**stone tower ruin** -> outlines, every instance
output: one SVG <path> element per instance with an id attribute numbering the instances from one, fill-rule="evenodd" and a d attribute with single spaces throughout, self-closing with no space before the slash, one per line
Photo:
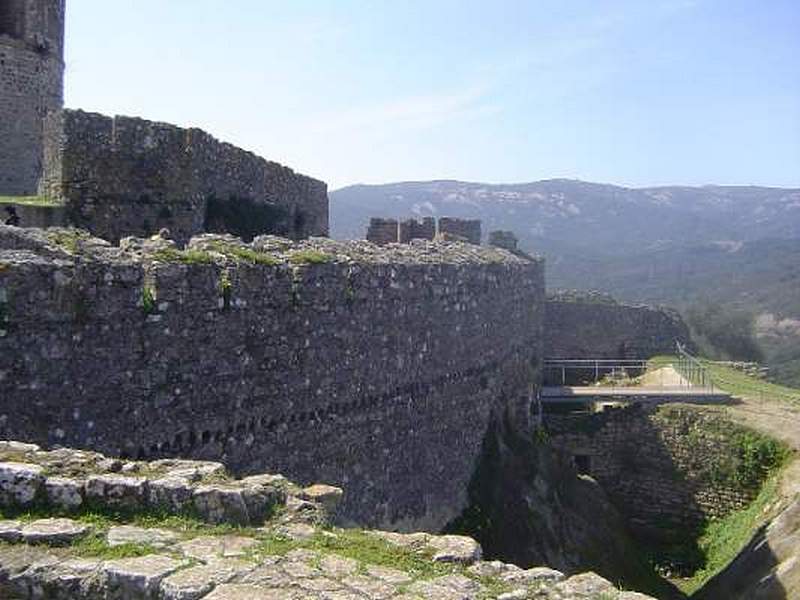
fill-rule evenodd
<path id="1" fill-rule="evenodd" d="M 49 113 L 62 108 L 63 98 L 65 0 L 0 0 L 0 195 L 35 195 L 42 175 L 43 153 L 43 119 Z"/>

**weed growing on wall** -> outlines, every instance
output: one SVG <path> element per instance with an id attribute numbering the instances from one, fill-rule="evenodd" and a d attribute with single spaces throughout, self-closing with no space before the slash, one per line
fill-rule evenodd
<path id="1" fill-rule="evenodd" d="M 172 248 L 167 248 L 156 251 L 153 255 L 154 259 L 165 262 L 188 264 L 212 264 L 214 261 L 213 256 L 208 252 L 194 249 L 180 250 Z"/>
<path id="2" fill-rule="evenodd" d="M 219 286 L 220 293 L 223 301 L 223 309 L 227 310 L 230 308 L 232 295 L 232 283 L 229 271 L 227 269 L 223 269 L 220 275 Z"/>
<path id="3" fill-rule="evenodd" d="M 294 264 L 321 264 L 326 263 L 332 260 L 331 256 L 315 250 L 301 250 L 290 254 L 289 261 Z"/>
<path id="4" fill-rule="evenodd" d="M 154 312 L 156 307 L 155 294 L 154 290 L 148 286 L 143 286 L 141 296 L 141 301 L 142 309 L 145 315 L 148 315 Z"/>
<path id="5" fill-rule="evenodd" d="M 86 240 L 90 237 L 89 233 L 81 230 L 73 229 L 67 230 L 60 230 L 48 232 L 46 237 L 53 243 L 71 254 L 77 254 L 80 249 L 80 243 Z"/>
<path id="6" fill-rule="evenodd" d="M 260 252 L 246 247 L 222 243 L 213 244 L 213 250 L 227 257 L 238 261 L 255 264 L 273 266 L 281 263 L 279 260 L 273 256 L 264 252 Z"/>

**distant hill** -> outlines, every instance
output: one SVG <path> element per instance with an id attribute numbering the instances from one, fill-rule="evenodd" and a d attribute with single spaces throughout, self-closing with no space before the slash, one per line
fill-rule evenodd
<path id="1" fill-rule="evenodd" d="M 484 232 L 494 229 L 515 230 L 524 249 L 546 255 L 549 288 L 600 289 L 623 299 L 662 303 L 684 308 L 702 302 L 712 302 L 726 308 L 752 310 L 758 317 L 758 331 L 770 364 L 783 381 L 800 383 L 800 189 L 730 186 L 632 188 L 560 179 L 521 184 L 497 185 L 451 181 L 411 182 L 352 186 L 331 192 L 331 228 L 334 238 L 364 237 L 370 216 L 452 216 L 481 218 Z"/>
<path id="2" fill-rule="evenodd" d="M 337 237 L 363 237 L 370 216 L 444 215 L 482 218 L 485 229 L 513 229 L 528 248 L 548 251 L 561 248 L 602 250 L 613 253 L 656 249 L 671 242 L 680 244 L 711 240 L 754 240 L 766 238 L 800 238 L 800 189 L 713 186 L 701 187 L 667 187 L 636 189 L 571 180 L 548 180 L 526 184 L 496 185 L 450 181 L 415 182 L 350 186 L 330 193 L 332 236 Z"/>

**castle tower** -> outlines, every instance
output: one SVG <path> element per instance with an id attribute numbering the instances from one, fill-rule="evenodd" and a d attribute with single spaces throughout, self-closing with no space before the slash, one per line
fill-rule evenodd
<path id="1" fill-rule="evenodd" d="M 65 0 L 0 0 L 0 195 L 36 195 L 41 174 L 43 148 L 42 131 L 43 119 L 49 112 L 63 108 L 63 96 Z"/>

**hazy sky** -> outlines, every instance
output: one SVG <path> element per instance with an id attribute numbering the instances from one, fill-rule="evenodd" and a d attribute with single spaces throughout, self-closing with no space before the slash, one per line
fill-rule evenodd
<path id="1" fill-rule="evenodd" d="M 220 138 L 324 180 L 333 188 L 353 183 L 446 178 L 494 182 L 519 182 L 560 176 L 631 185 L 725 183 L 800 186 L 800 0 L 631 0 L 424 1 L 180 0 L 67 0 L 67 106 L 201 127 Z"/>

